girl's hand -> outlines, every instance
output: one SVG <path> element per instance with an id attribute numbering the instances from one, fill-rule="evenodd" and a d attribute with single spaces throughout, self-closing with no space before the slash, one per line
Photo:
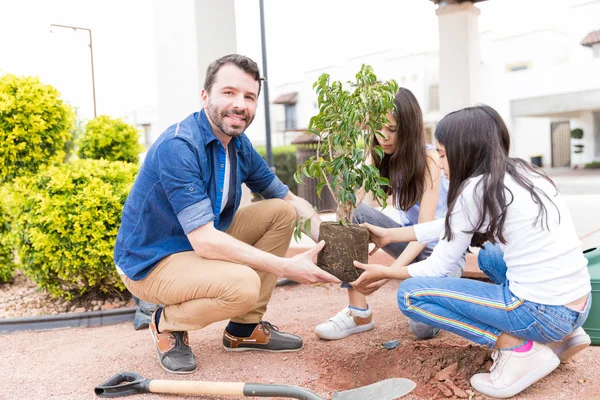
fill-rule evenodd
<path id="1" fill-rule="evenodd" d="M 376 251 L 392 242 L 391 241 L 388 236 L 388 229 L 379 227 L 368 223 L 363 223 L 359 225 L 368 229 L 370 234 L 370 241 L 375 244 L 374 249 L 368 254 L 373 255 Z"/>
<path id="2" fill-rule="evenodd" d="M 363 269 L 364 271 L 356 281 L 350 283 L 353 289 L 364 295 L 369 295 L 376 291 L 381 287 L 386 284 L 389 280 L 386 273 L 389 268 L 378 264 L 363 264 L 357 261 L 354 261 L 355 267 Z"/>

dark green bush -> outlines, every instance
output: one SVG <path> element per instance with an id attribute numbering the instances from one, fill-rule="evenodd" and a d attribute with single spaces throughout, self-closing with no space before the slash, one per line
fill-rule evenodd
<path id="1" fill-rule="evenodd" d="M 600 168 L 600 161 L 592 161 L 594 162 L 587 163 L 585 164 L 585 168 Z"/>
<path id="2" fill-rule="evenodd" d="M 115 270 L 113 258 L 113 250 L 123 205 L 138 170 L 137 164 L 99 160 L 78 160 L 74 162 L 42 169 L 36 176 L 16 178 L 10 197 L 11 213 L 13 217 L 12 226 L 22 271 L 41 287 L 55 296 L 60 296 L 68 299 L 89 292 L 108 292 L 125 289 Z"/>
<path id="3" fill-rule="evenodd" d="M 570 135 L 571 133 L 571 138 L 576 139 L 582 139 L 584 135 L 584 131 L 580 128 L 576 128 L 572 130 L 571 129 Z"/>
<path id="4" fill-rule="evenodd" d="M 43 165 L 63 161 L 66 156 L 65 149 L 71 137 L 71 130 L 74 120 L 74 114 L 70 106 L 63 102 L 60 98 L 59 92 L 51 86 L 43 84 L 37 77 L 19 77 L 9 74 L 0 77 L 0 183 L 9 181 L 15 177 L 30 173 L 34 173 Z"/>
<path id="5" fill-rule="evenodd" d="M 297 184 L 293 178 L 293 175 L 296 170 L 296 145 L 289 145 L 285 146 L 276 147 L 272 149 L 273 155 L 273 161 L 276 174 L 283 183 L 286 184 L 293 193 L 297 193 Z M 266 160 L 266 148 L 263 146 L 255 146 L 255 148 L 262 158 Z"/>
<path id="6" fill-rule="evenodd" d="M 136 128 L 120 119 L 114 119 L 104 115 L 96 118 L 90 121 L 86 124 L 85 130 L 79 142 L 79 157 L 83 159 L 104 159 L 110 161 L 123 161 L 133 163 L 137 163 L 139 159 L 139 154 L 145 150 L 139 142 L 139 133 Z"/>

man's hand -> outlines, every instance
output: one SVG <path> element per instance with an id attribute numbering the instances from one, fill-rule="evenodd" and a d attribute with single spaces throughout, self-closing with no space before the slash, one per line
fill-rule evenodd
<path id="1" fill-rule="evenodd" d="M 388 229 L 369 224 L 370 223 L 363 223 L 359 225 L 368 229 L 370 234 L 370 241 L 375 244 L 374 249 L 368 255 L 373 255 L 376 251 L 390 243 L 391 243 L 388 233 Z"/>
<path id="2" fill-rule="evenodd" d="M 321 241 L 313 248 L 303 253 L 297 255 L 289 259 L 289 264 L 285 265 L 283 277 L 301 283 L 309 284 L 316 283 L 340 283 L 341 281 L 334 276 L 322 270 L 314 264 L 313 257 L 315 256 L 321 251 L 325 244 L 325 242 Z"/>
<path id="3" fill-rule="evenodd" d="M 353 261 L 355 266 L 364 270 L 364 271 L 356 281 L 350 283 L 353 289 L 364 295 L 369 295 L 376 291 L 388 282 L 389 280 L 386 273 L 389 268 L 378 264 L 364 264 L 357 261 Z"/>

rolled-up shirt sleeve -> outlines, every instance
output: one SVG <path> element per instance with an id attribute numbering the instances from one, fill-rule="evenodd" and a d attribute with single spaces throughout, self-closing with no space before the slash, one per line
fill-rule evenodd
<path id="1" fill-rule="evenodd" d="M 456 202 L 451 214 L 451 226 L 454 237 L 449 242 L 447 238 L 440 240 L 435 247 L 430 257 L 422 261 L 409 265 L 407 270 L 412 277 L 445 277 L 450 275 L 454 271 L 454 267 L 459 263 L 470 244 L 473 234 L 468 232 L 472 231 L 474 226 L 473 221 L 477 220 L 478 211 L 473 200 L 473 185 L 467 185 Z M 423 233 L 424 236 L 433 236 L 433 226 L 427 234 Z"/>
<path id="2" fill-rule="evenodd" d="M 289 189 L 287 185 L 283 184 L 279 178 L 273 173 L 264 160 L 256 151 L 253 147 L 250 154 L 251 160 L 251 171 L 244 182 L 249 187 L 252 192 L 261 194 L 265 199 L 276 198 L 283 198 L 288 193 Z"/>
<path id="3" fill-rule="evenodd" d="M 157 164 L 159 180 L 174 211 L 186 235 L 197 228 L 207 224 L 215 219 L 212 209 L 212 205 L 201 177 L 200 167 L 194 145 L 181 138 L 175 138 L 163 142 L 157 150 Z"/>
<path id="4" fill-rule="evenodd" d="M 207 198 L 197 203 L 193 204 L 178 213 L 177 217 L 186 235 L 195 229 L 207 224 L 215 219 L 212 209 L 212 205 L 209 198 Z"/>

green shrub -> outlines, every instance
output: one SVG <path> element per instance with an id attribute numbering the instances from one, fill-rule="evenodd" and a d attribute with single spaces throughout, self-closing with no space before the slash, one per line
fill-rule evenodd
<path id="1" fill-rule="evenodd" d="M 14 247 L 10 227 L 10 217 L 4 202 L 7 198 L 7 192 L 3 186 L 0 190 L 0 283 L 9 282 L 12 278 L 15 266 L 13 252 Z"/>
<path id="2" fill-rule="evenodd" d="M 61 162 L 66 158 L 65 148 L 71 136 L 71 130 L 74 119 L 74 114 L 70 106 L 63 102 L 60 98 L 59 92 L 51 86 L 43 84 L 37 77 L 19 77 L 9 74 L 0 77 L 0 183 L 8 181 L 15 177 L 28 173 L 35 173 L 42 165 L 57 162 Z"/>
<path id="3" fill-rule="evenodd" d="M 139 142 L 139 133 L 136 128 L 120 119 L 113 119 L 106 115 L 102 115 L 88 122 L 84 132 L 79 142 L 79 157 L 85 159 L 104 159 L 110 161 L 123 161 L 133 163 L 137 163 L 139 159 L 139 154 L 145 150 Z"/>
<path id="4" fill-rule="evenodd" d="M 296 170 L 296 145 L 288 145 L 284 146 L 276 147 L 272 149 L 274 166 L 276 174 L 283 183 L 286 184 L 293 193 L 297 193 L 297 184 L 293 178 L 293 175 Z M 266 148 L 263 146 L 255 146 L 255 148 L 262 158 L 266 160 Z"/>
<path id="5" fill-rule="evenodd" d="M 586 168 L 600 168 L 600 161 L 592 161 L 594 162 L 587 163 L 583 166 Z"/>
<path id="6" fill-rule="evenodd" d="M 13 227 L 21 268 L 27 276 L 54 296 L 60 296 L 68 299 L 88 292 L 124 290 L 123 285 L 115 270 L 113 258 L 113 250 L 123 205 L 138 169 L 136 164 L 98 160 L 78 160 L 74 162 L 41 170 L 36 176 L 16 178 L 11 195 L 11 213 L 13 217 Z"/>
<path id="7" fill-rule="evenodd" d="M 571 133 L 571 138 L 576 139 L 582 139 L 584 135 L 584 131 L 580 128 L 576 128 L 572 130 L 571 129 L 570 135 Z"/>

